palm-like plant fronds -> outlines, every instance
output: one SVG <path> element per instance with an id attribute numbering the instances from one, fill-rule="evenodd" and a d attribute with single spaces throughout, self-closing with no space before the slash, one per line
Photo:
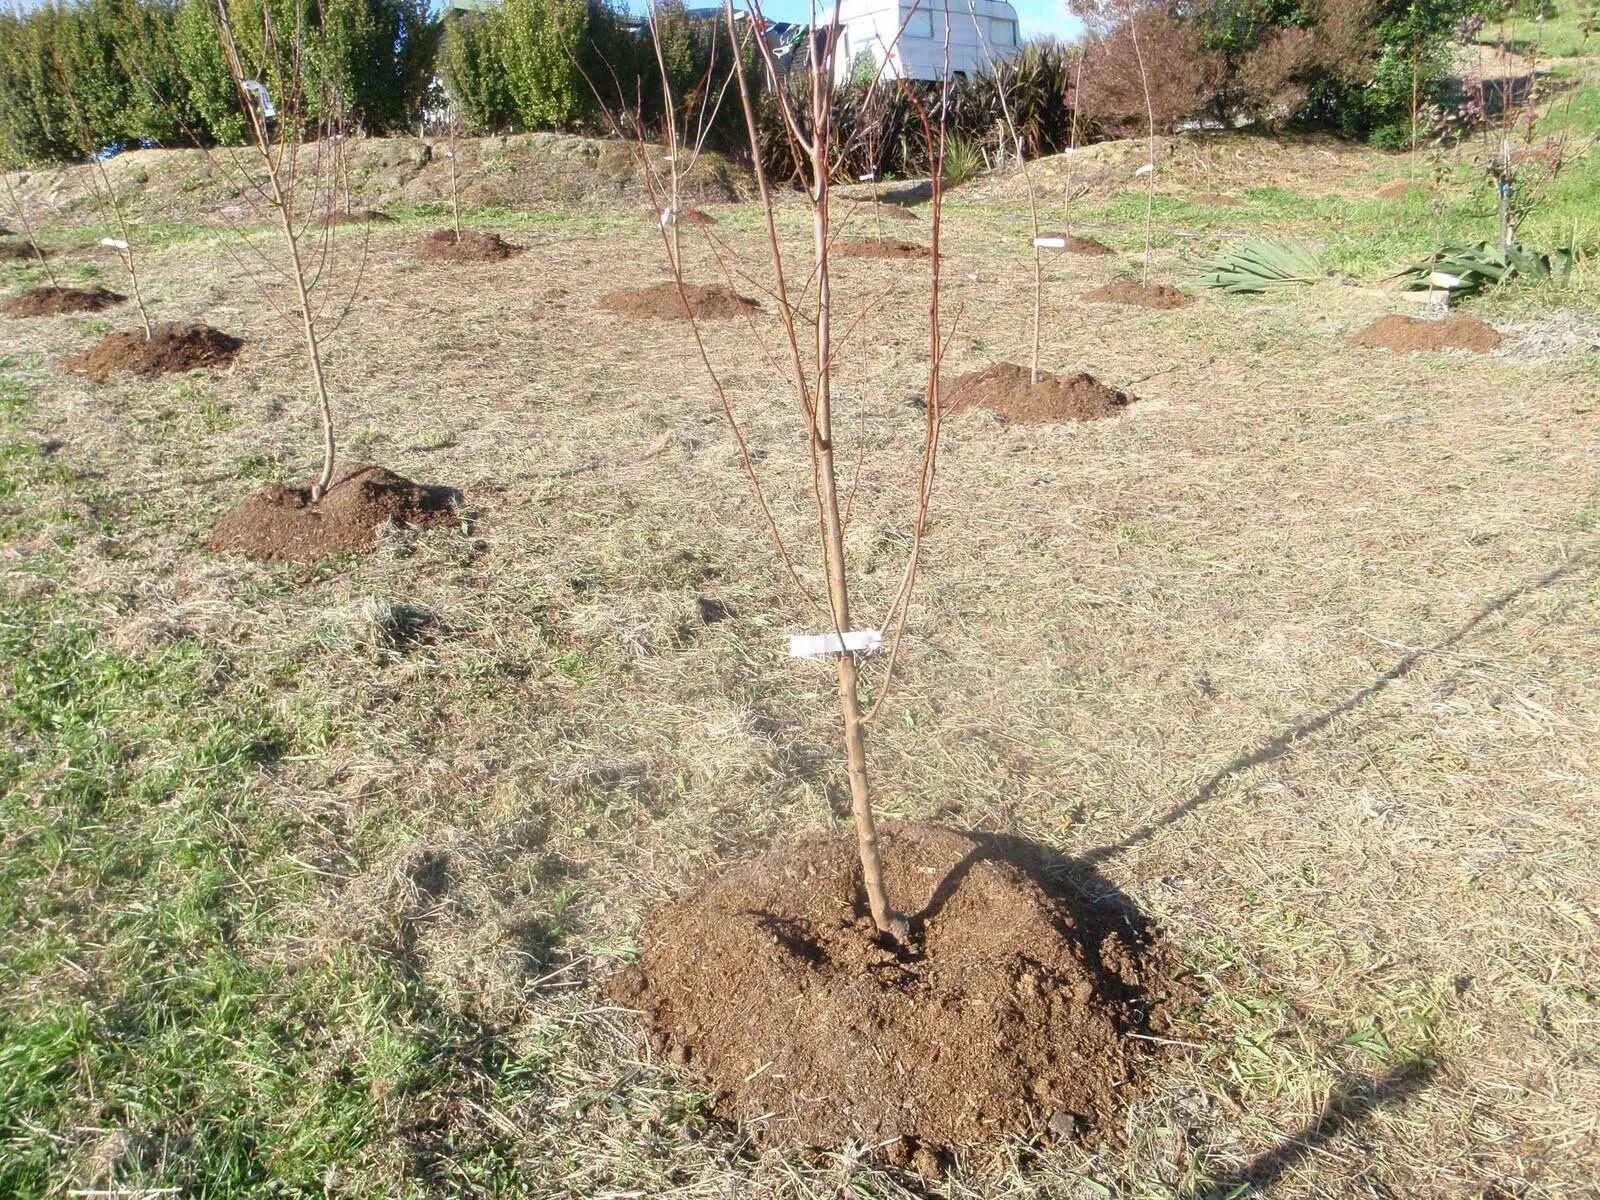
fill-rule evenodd
<path id="1" fill-rule="evenodd" d="M 1564 280 L 1576 257 L 1571 248 L 1559 248 L 1549 253 L 1514 245 L 1504 252 L 1495 244 L 1485 241 L 1442 247 L 1427 259 L 1409 266 L 1391 278 L 1403 280 L 1404 290 L 1447 290 L 1454 296 L 1474 295 L 1486 288 L 1509 282 L 1515 279 L 1542 280 L 1553 277 Z"/>
<path id="2" fill-rule="evenodd" d="M 1314 283 L 1323 278 L 1326 272 L 1315 252 L 1303 243 L 1252 240 L 1242 242 L 1219 255 L 1200 264 L 1201 273 L 1193 282 L 1200 286 L 1222 290 L 1229 293 L 1263 293 L 1276 288 Z"/>

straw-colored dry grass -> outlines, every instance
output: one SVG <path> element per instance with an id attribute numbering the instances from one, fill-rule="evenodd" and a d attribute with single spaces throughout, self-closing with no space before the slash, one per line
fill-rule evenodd
<path id="1" fill-rule="evenodd" d="M 1121 420 L 1011 429 L 981 414 L 953 419 L 899 688 L 869 746 L 885 813 L 1028 835 L 1082 862 L 1084 887 L 1119 892 L 1165 930 L 1199 978 L 1204 1006 L 1182 1016 L 1157 1100 L 1129 1113 L 1127 1145 L 972 1153 L 937 1191 L 947 1196 L 1233 1196 L 1249 1181 L 1275 1196 L 1577 1196 L 1600 1174 L 1595 962 L 1600 824 L 1600 419 L 1592 354 L 1396 357 L 1349 348 L 1344 337 L 1398 302 L 1334 281 L 1274 300 L 1208 298 L 1178 313 L 1081 305 L 1074 297 L 1128 266 L 1126 259 L 1049 260 L 1043 367 L 1087 371 L 1142 398 Z M 193 642 L 296 737 L 250 785 L 297 822 L 292 845 L 242 884 L 293 877 L 294 897 L 237 934 L 243 956 L 274 971 L 380 973 L 414 999 L 403 1027 L 433 1049 L 407 1089 L 372 1088 L 369 1123 L 337 1152 L 334 1195 L 902 1196 L 908 1188 L 840 1154 L 786 1159 L 706 1122 L 692 1083 L 653 1060 L 628 1014 L 604 1006 L 594 985 L 631 947 L 642 910 L 716 866 L 841 819 L 834 709 L 827 666 L 784 658 L 784 635 L 813 625 L 773 561 L 685 327 L 609 317 L 599 296 L 659 275 L 655 231 L 625 214 L 504 227 L 528 253 L 466 274 L 416 262 L 411 228 L 374 228 L 363 302 L 330 352 L 347 453 L 466 493 L 465 530 L 390 539 L 370 558 L 303 571 L 207 557 L 209 524 L 266 476 L 309 476 L 317 445 L 295 349 L 210 241 L 187 242 L 148 260 L 160 316 L 203 319 L 250 341 L 236 369 L 222 377 L 91 386 L 48 364 L 82 344 L 87 322 L 73 317 L 7 325 L 9 372 L 32 397 L 25 427 L 99 490 L 104 530 L 66 548 L 62 592 L 84 599 L 107 643 L 134 657 Z M 925 279 L 901 263 L 842 263 L 845 304 L 886 296 L 842 358 L 845 429 L 867 456 L 850 539 L 870 620 L 899 576 L 920 425 Z M 962 307 L 949 372 L 1026 359 L 1031 259 L 1015 205 L 954 204 L 946 226 L 947 312 Z M 704 329 L 796 544 L 805 544 L 804 452 L 780 377 L 754 346 L 778 331 L 768 311 Z M 52 1129 L 58 1186 L 112 1179 L 200 1188 L 175 1141 L 105 1164 L 105 1129 Z M 752 209 L 684 234 L 696 282 L 716 281 L 705 232 L 761 263 Z M 333 1013 L 326 1034 L 362 1080 L 384 1026 Z M 267 1106 L 259 1122 L 290 1130 L 316 1114 Z M 703 624 L 696 597 L 724 601 L 732 618 Z M 19 571 L 38 545 L 5 548 Z"/>

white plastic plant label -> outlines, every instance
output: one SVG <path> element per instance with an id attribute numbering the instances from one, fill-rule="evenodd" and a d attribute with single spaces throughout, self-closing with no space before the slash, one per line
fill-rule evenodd
<path id="1" fill-rule="evenodd" d="M 857 180 L 860 182 L 871 182 L 875 180 L 876 176 L 876 172 L 870 171 L 859 175 Z"/>
<path id="2" fill-rule="evenodd" d="M 1061 236 L 1042 236 L 1033 238 L 1033 245 L 1038 248 L 1055 249 L 1066 249 L 1067 239 Z"/>
<path id="3" fill-rule="evenodd" d="M 675 215 L 673 209 L 669 207 L 660 212 L 659 224 L 660 228 L 664 229 L 675 220 Z"/>
<path id="4" fill-rule="evenodd" d="M 1153 172 L 1155 168 L 1153 163 L 1147 162 L 1137 169 L 1134 173 L 1136 177 L 1144 176 Z"/>
<path id="5" fill-rule="evenodd" d="M 803 658 L 846 652 L 872 652 L 881 648 L 883 639 L 880 629 L 847 631 L 841 638 L 839 634 L 794 634 L 789 637 L 789 657 Z"/>
<path id="6" fill-rule="evenodd" d="M 268 119 L 276 118 L 276 111 L 268 88 L 260 82 L 255 80 L 244 80 L 243 85 L 246 92 L 255 96 L 259 99 L 264 117 Z"/>
<path id="7" fill-rule="evenodd" d="M 122 251 L 126 252 L 130 248 L 129 244 L 126 240 L 108 237 L 101 239 L 100 245 Z"/>

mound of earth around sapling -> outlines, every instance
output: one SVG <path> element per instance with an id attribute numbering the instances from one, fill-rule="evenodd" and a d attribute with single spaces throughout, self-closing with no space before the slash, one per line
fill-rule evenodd
<path id="1" fill-rule="evenodd" d="M 155 324 L 148 339 L 142 329 L 118 332 L 107 335 L 90 347 L 64 360 L 67 368 L 102 384 L 115 373 L 124 372 L 149 376 L 229 366 L 243 345 L 243 340 L 203 324 L 193 323 L 160 322 Z"/>
<path id="2" fill-rule="evenodd" d="M 834 252 L 841 257 L 850 258 L 920 259 L 929 257 L 932 251 L 926 246 L 898 239 L 877 237 L 840 240 L 834 244 Z"/>
<path id="3" fill-rule="evenodd" d="M 51 252 L 22 241 L 0 242 L 0 261 L 37 260 L 41 255 L 46 258 L 51 257 Z"/>
<path id="4" fill-rule="evenodd" d="M 1202 192 L 1191 194 L 1189 198 L 1191 202 L 1200 205 L 1222 207 L 1242 207 L 1245 202 L 1240 198 L 1226 194 Z"/>
<path id="5" fill-rule="evenodd" d="M 1002 362 L 942 383 L 943 399 L 952 413 L 980 407 L 995 413 L 1008 422 L 1029 423 L 1096 420 L 1117 415 L 1137 398 L 1108 386 L 1082 372 L 1067 376 L 1041 372 L 1036 383 L 1027 368 L 1008 362 Z"/>
<path id="6" fill-rule="evenodd" d="M 1040 235 L 1062 238 L 1065 242 L 1063 249 L 1068 253 L 1093 257 L 1113 256 L 1116 252 L 1110 247 L 1094 238 L 1060 233 L 1047 235 Z"/>
<path id="7" fill-rule="evenodd" d="M 776 1145 L 831 1148 L 852 1140 L 890 1147 L 890 1158 L 1051 1131 L 1116 1137 L 1127 1105 L 1140 1095 L 1151 1043 L 1129 1036 L 1163 1029 L 1175 971 L 1169 955 L 1123 911 L 1095 908 L 1049 880 L 1037 846 L 921 824 L 880 826 L 887 886 L 896 905 L 912 915 L 910 948 L 886 948 L 867 913 L 854 834 L 847 831 L 808 837 L 714 878 L 647 915 L 639 958 L 607 982 L 611 999 L 641 1011 L 652 1040 L 667 1057 L 694 1073 L 714 1094 L 714 1112 Z"/>
<path id="8" fill-rule="evenodd" d="M 346 212 L 342 211 L 328 214 L 323 221 L 324 227 L 336 227 L 348 225 L 373 224 L 390 224 L 394 220 L 390 215 L 380 210 L 368 209 L 359 209 Z"/>
<path id="9" fill-rule="evenodd" d="M 335 554 L 366 550 L 375 544 L 378 531 L 387 524 L 424 528 L 456 524 L 454 506 L 459 497 L 453 489 L 414 483 L 382 467 L 361 464 L 338 476 L 319 502 L 312 502 L 310 485 L 298 488 L 275 484 L 264 487 L 218 520 L 207 547 L 217 553 L 236 552 L 261 561 L 309 564 Z"/>
<path id="10" fill-rule="evenodd" d="M 501 262 L 523 252 L 524 247 L 505 242 L 498 234 L 474 230 L 463 230 L 458 238 L 454 229 L 442 229 L 426 234 L 418 249 L 422 257 L 428 260 L 450 262 Z"/>
<path id="11" fill-rule="evenodd" d="M 681 296 L 677 283 L 667 282 L 644 288 L 615 289 L 602 296 L 601 306 L 605 311 L 621 316 L 639 319 L 728 319 L 760 310 L 759 304 L 723 284 L 700 285 L 684 284 Z"/>
<path id="12" fill-rule="evenodd" d="M 102 311 L 125 300 L 125 296 L 101 287 L 82 289 L 52 286 L 42 286 L 27 289 L 0 302 L 0 313 L 13 317 L 31 317 Z"/>
<path id="13" fill-rule="evenodd" d="M 1496 349 L 1503 340 L 1499 332 L 1478 318 L 1463 314 L 1453 314 L 1441 319 L 1425 319 L 1401 315 L 1387 315 L 1350 336 L 1350 343 L 1358 347 L 1382 349 L 1399 352 L 1459 350 L 1480 353 Z"/>
<path id="14" fill-rule="evenodd" d="M 1090 302 L 1129 305 L 1161 310 L 1177 309 L 1193 303 L 1195 298 L 1175 288 L 1165 285 L 1143 283 L 1128 276 L 1117 276 L 1105 285 L 1082 294 L 1081 299 Z"/>

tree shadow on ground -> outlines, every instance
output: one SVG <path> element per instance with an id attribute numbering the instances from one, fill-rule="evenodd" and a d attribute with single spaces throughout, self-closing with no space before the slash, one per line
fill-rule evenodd
<path id="1" fill-rule="evenodd" d="M 1195 1200 L 1228 1200 L 1266 1193 L 1280 1177 L 1342 1134 L 1364 1123 L 1377 1111 L 1406 1104 L 1427 1086 L 1436 1070 L 1433 1064 L 1423 1058 L 1400 1064 L 1380 1076 L 1350 1078 L 1337 1084 L 1320 1114 L 1299 1131 L 1258 1156 L 1237 1171 L 1221 1179 L 1210 1181 L 1189 1195 Z"/>
<path id="2" fill-rule="evenodd" d="M 1320 733 L 1340 717 L 1366 705 L 1393 684 L 1407 677 L 1423 660 L 1450 649 L 1471 637 L 1482 625 L 1518 599 L 1557 582 L 1594 563 L 1593 554 L 1572 558 L 1528 581 L 1493 596 L 1476 613 L 1435 644 L 1409 651 L 1386 671 L 1324 711 L 1291 724 L 1254 749 L 1241 752 L 1214 773 L 1187 799 L 1118 841 L 1083 852 L 1079 861 L 1097 866 L 1154 838 L 1160 831 L 1182 820 L 1212 799 L 1228 781 L 1257 766 L 1275 762 L 1293 751 L 1303 740 Z"/>

